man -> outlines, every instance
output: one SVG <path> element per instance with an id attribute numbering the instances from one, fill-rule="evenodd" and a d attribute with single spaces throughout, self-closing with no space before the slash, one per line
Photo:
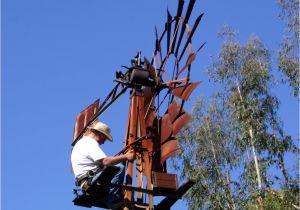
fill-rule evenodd
<path id="1" fill-rule="evenodd" d="M 106 139 L 112 142 L 113 139 L 110 133 L 110 128 L 105 124 L 101 122 L 97 122 L 90 126 L 84 134 L 82 138 L 77 142 L 73 148 L 71 156 L 71 160 L 74 173 L 75 177 L 82 189 L 86 190 L 86 186 L 93 185 L 97 180 L 102 173 L 101 169 L 105 166 L 115 166 L 119 168 L 118 172 L 112 180 L 111 182 L 117 184 L 123 184 L 124 176 L 125 172 L 125 168 L 123 163 L 126 161 L 130 161 L 135 159 L 135 154 L 133 150 L 128 151 L 125 155 L 115 156 L 109 157 L 105 155 L 105 154 L 99 146 L 105 143 Z M 123 194 L 121 189 L 116 187 L 110 187 L 109 191 L 108 200 L 108 205 L 112 205 L 123 199 Z"/>

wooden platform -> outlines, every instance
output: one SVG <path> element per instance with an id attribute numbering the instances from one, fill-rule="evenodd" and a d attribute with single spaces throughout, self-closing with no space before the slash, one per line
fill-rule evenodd
<path id="1" fill-rule="evenodd" d="M 159 196 L 166 196 L 158 205 L 155 205 L 155 210 L 169 210 L 174 203 L 178 200 L 181 199 L 184 194 L 193 186 L 195 182 L 191 180 L 189 180 L 178 188 L 174 188 L 172 184 L 170 189 L 164 188 L 154 188 L 154 190 L 150 190 L 139 188 L 121 185 L 116 184 L 112 184 L 111 181 L 115 175 L 118 171 L 118 168 L 114 167 L 106 167 L 100 176 L 95 185 L 91 186 L 86 192 L 82 194 L 77 196 L 73 201 L 74 205 L 86 207 L 90 208 L 93 207 L 97 207 L 107 209 L 110 207 L 107 204 L 108 194 L 109 190 L 109 186 L 119 187 L 128 190 L 140 192 L 147 193 Z M 147 204 L 137 204 L 133 203 L 134 210 L 141 210 L 145 208 Z M 164 177 L 160 178 L 163 180 Z"/>

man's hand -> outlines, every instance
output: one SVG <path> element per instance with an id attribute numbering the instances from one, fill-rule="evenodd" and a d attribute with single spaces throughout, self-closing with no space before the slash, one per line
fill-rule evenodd
<path id="1" fill-rule="evenodd" d="M 125 154 L 128 161 L 132 161 L 132 160 L 136 159 L 135 151 L 132 149 L 129 150 L 125 153 L 127 154 Z"/>
<path id="2" fill-rule="evenodd" d="M 103 163 L 104 166 L 110 166 L 115 165 L 121 162 L 126 161 L 126 160 L 131 161 L 135 159 L 136 159 L 135 151 L 133 149 L 129 149 L 125 154 L 117 156 L 106 157 L 102 159 L 101 159 Z"/>

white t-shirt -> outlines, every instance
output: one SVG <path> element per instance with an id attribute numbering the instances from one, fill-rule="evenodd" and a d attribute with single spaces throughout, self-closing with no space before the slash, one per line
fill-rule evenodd
<path id="1" fill-rule="evenodd" d="M 102 149 L 99 146 L 98 142 L 92 138 L 87 136 L 83 136 L 75 145 L 73 148 L 71 156 L 72 167 L 76 178 L 77 177 L 86 173 L 90 170 L 96 169 L 98 165 L 95 161 L 105 158 L 106 156 Z"/>

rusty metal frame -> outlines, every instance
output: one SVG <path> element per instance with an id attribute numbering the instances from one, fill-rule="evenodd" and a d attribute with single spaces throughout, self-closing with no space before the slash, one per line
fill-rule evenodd
<path id="1" fill-rule="evenodd" d="M 191 94 L 201 82 L 190 82 L 190 76 L 191 66 L 196 57 L 197 53 L 202 49 L 205 43 L 200 46 L 197 50 L 193 52 L 192 47 L 192 38 L 203 16 L 201 13 L 198 17 L 190 30 L 188 23 L 196 0 L 190 0 L 183 16 L 184 0 L 178 0 L 177 16 L 172 17 L 171 13 L 167 9 L 167 19 L 164 29 L 160 36 L 156 27 L 155 29 L 155 49 L 150 63 L 146 57 L 142 62 L 140 51 L 137 55 L 131 62 L 132 66 L 128 68 L 124 66 L 127 70 L 125 74 L 121 72 L 116 72 L 117 83 L 101 104 L 97 110 L 74 140 L 72 146 L 80 139 L 89 126 L 119 98 L 127 89 L 131 89 L 130 103 L 128 115 L 127 126 L 124 142 L 124 147 L 117 155 L 124 153 L 130 148 L 134 149 L 137 157 L 135 161 L 128 161 L 126 170 L 125 185 L 108 184 L 111 186 L 116 186 L 125 189 L 125 194 L 124 199 L 125 203 L 124 210 L 139 209 L 143 206 L 150 210 L 168 210 L 189 189 L 193 186 L 194 181 L 190 180 L 175 190 L 173 184 L 164 183 L 163 179 L 156 183 L 157 185 L 153 190 L 153 172 L 166 174 L 165 179 L 171 183 L 178 183 L 173 180 L 174 176 L 167 174 L 166 163 L 167 159 L 178 154 L 181 148 L 176 138 L 177 133 L 193 119 L 184 111 L 183 107 L 186 100 L 188 100 Z M 175 58 L 172 76 L 168 76 L 166 68 L 166 64 L 170 56 L 174 56 Z M 158 205 L 154 205 L 153 196 L 158 195 L 166 196 Z M 160 117 L 160 110 L 168 95 L 167 111 Z M 161 48 L 163 41 L 166 41 L 167 48 L 164 55 Z M 144 75 L 148 75 L 149 78 L 135 77 L 138 72 Z M 187 38 L 182 49 L 181 44 L 185 33 Z M 174 96 L 181 100 L 181 104 L 174 103 Z M 185 64 L 181 67 L 181 59 L 187 57 Z M 160 96 L 162 90 L 168 90 L 164 96 Z M 130 78 L 139 78 L 136 80 L 130 80 Z M 145 177 L 147 183 L 142 183 Z M 170 185 L 170 189 L 163 188 Z M 189 46 L 188 53 L 185 52 Z M 158 63 L 159 68 L 155 68 Z M 144 202 L 147 197 L 148 202 Z M 182 76 L 183 72 L 187 74 Z M 133 175 L 136 175 L 135 180 Z"/>
<path id="2" fill-rule="evenodd" d="M 120 83 L 118 83 L 108 95 L 106 98 L 99 107 L 98 111 L 94 114 L 92 118 L 87 122 L 85 126 L 73 141 L 72 145 L 73 147 L 82 136 L 89 126 L 103 113 L 109 108 L 112 103 L 116 101 L 119 97 L 125 93 L 128 87 L 127 86 L 123 87 L 120 90 Z"/>

